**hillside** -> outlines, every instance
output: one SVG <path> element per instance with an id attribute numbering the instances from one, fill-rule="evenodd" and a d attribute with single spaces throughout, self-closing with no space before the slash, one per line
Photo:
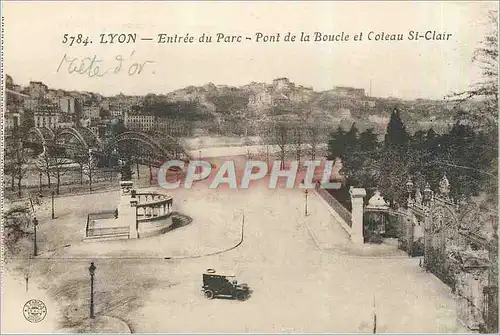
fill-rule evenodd
<path id="1" fill-rule="evenodd" d="M 139 112 L 200 122 L 210 130 L 233 134 L 254 133 L 258 123 L 272 121 L 285 121 L 314 122 L 324 126 L 335 127 L 341 124 L 350 126 L 354 121 L 359 129 L 374 128 L 378 132 L 383 132 L 393 108 L 398 108 L 407 127 L 411 132 L 432 127 L 437 131 L 442 131 L 451 124 L 456 113 L 454 103 L 446 100 L 432 100 L 420 99 L 409 101 L 392 98 L 368 97 L 363 90 L 347 87 L 336 87 L 327 91 L 317 92 L 310 88 L 294 84 L 286 78 L 277 78 L 271 84 L 254 82 L 240 87 L 232 87 L 210 83 L 203 86 L 191 86 L 162 95 L 147 95 L 144 99 L 143 107 Z"/>

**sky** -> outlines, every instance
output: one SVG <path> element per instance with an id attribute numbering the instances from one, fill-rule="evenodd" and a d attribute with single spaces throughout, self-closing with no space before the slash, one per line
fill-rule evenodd
<path id="1" fill-rule="evenodd" d="M 478 66 L 471 63 L 472 55 L 488 30 L 487 11 L 498 8 L 496 2 L 353 2 L 143 2 L 8 2 L 1 2 L 4 19 L 4 73 L 11 75 L 17 84 L 26 85 L 31 81 L 41 81 L 53 88 L 98 92 L 105 95 L 123 94 L 140 95 L 150 93 L 162 94 L 191 85 L 203 85 L 211 82 L 217 85 L 241 86 L 254 81 L 270 83 L 274 78 L 287 77 L 293 82 L 320 91 L 343 85 L 364 88 L 369 95 L 380 97 L 397 97 L 405 99 L 424 98 L 440 99 L 449 93 L 462 91 L 481 78 Z M 284 42 L 283 38 L 287 31 L 300 37 L 301 32 L 312 35 L 316 32 L 350 35 L 350 41 L 316 42 Z M 433 31 L 452 34 L 448 41 L 407 40 L 410 30 L 421 32 Z M 137 33 L 137 42 L 128 44 L 100 43 L 100 34 Z M 162 33 L 194 36 L 195 43 L 156 44 L 157 35 Z M 404 41 L 369 41 L 366 36 L 370 33 L 403 34 Z M 63 35 L 74 36 L 81 33 L 93 43 L 69 46 L 63 43 Z M 216 33 L 244 36 L 241 43 L 216 43 Z M 257 32 L 268 35 L 281 34 L 281 42 L 255 42 Z M 92 72 L 98 64 L 100 76 L 89 77 L 87 69 L 93 57 L 101 62 L 93 63 Z M 214 36 L 212 43 L 198 43 L 202 33 Z M 79 66 L 83 59 L 82 74 L 69 70 Z M 362 32 L 362 41 L 353 41 L 354 36 Z M 153 38 L 153 41 L 141 41 L 140 37 Z M 122 62 L 118 72 L 118 60 L 121 55 Z M 140 73 L 136 64 L 144 65 Z"/>

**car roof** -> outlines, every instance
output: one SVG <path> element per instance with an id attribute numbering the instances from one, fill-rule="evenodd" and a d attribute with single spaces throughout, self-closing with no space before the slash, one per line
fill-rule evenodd
<path id="1" fill-rule="evenodd" d="M 235 275 L 231 275 L 216 273 L 203 273 L 206 275 L 220 276 L 229 277 L 236 277 Z"/>

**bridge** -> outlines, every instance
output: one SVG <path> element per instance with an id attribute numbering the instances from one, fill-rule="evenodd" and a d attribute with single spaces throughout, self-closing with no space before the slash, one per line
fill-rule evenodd
<path id="1" fill-rule="evenodd" d="M 30 129 L 23 140 L 24 143 L 36 149 L 40 152 L 46 152 L 55 150 L 59 153 L 69 158 L 80 156 L 86 156 L 90 154 L 96 157 L 109 157 L 112 153 L 116 154 L 120 157 L 133 157 L 135 161 L 141 164 L 150 165 L 154 167 L 160 167 L 163 162 L 170 159 L 190 159 L 189 155 L 173 136 L 164 135 L 160 141 L 145 133 L 137 131 L 126 131 L 106 140 L 101 139 L 87 127 L 75 127 L 63 128 L 54 130 L 46 127 L 37 127 Z"/>

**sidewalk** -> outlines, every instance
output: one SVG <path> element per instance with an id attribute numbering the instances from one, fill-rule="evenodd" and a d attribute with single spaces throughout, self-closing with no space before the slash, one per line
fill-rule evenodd
<path id="1" fill-rule="evenodd" d="M 304 223 L 307 227 L 318 248 L 324 252 L 335 254 L 339 254 L 357 257 L 397 258 L 407 258 L 408 256 L 405 252 L 398 250 L 395 245 L 383 244 L 378 245 L 374 244 L 370 244 L 356 245 L 351 242 L 349 234 L 344 230 L 339 222 L 330 214 L 322 201 L 316 193 L 310 191 L 308 201 L 308 216 L 304 218 Z"/>
<path id="2" fill-rule="evenodd" d="M 24 279 L 21 274 L 18 274 L 4 268 L 2 280 L 1 333 L 77 333 L 115 333 L 130 334 L 131 331 L 128 325 L 122 320 L 108 316 L 98 316 L 93 320 L 88 320 L 81 324 L 70 329 L 66 328 L 61 328 L 59 323 L 62 317 L 59 307 L 55 301 L 44 291 L 38 288 L 36 280 L 30 278 L 28 282 L 28 291 L 26 291 L 26 285 Z M 37 323 L 28 322 L 23 315 L 23 307 L 25 303 L 32 299 L 37 299 L 41 301 L 45 304 L 47 313 L 44 319 Z"/>
<path id="3" fill-rule="evenodd" d="M 1 333 L 52 333 L 58 331 L 58 319 L 61 315 L 58 306 L 48 294 L 38 288 L 35 279 L 29 278 L 28 284 L 28 291 L 26 291 L 26 285 L 22 274 L 15 273 L 9 270 L 4 266 L 2 273 L 2 288 L 1 325 Z M 32 323 L 25 319 L 23 315 L 23 307 L 25 303 L 32 299 L 37 299 L 42 301 L 46 307 L 47 313 L 44 319 L 37 323 Z"/>
<path id="4" fill-rule="evenodd" d="M 108 316 L 97 316 L 95 319 L 91 320 L 90 319 L 83 324 L 79 326 L 69 329 L 62 329 L 57 333 L 101 333 L 130 334 L 132 333 L 130 327 L 123 321 L 117 318 L 112 317 Z"/>

